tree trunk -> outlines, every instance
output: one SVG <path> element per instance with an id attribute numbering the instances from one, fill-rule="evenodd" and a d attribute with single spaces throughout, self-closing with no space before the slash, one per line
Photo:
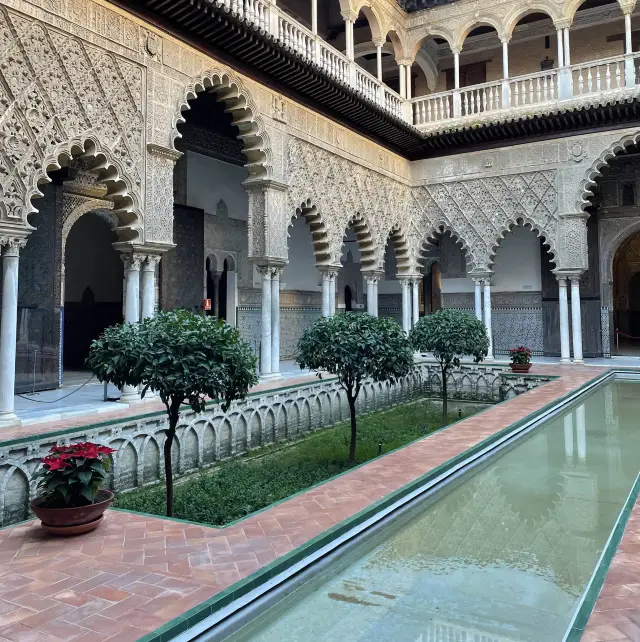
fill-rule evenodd
<path id="1" fill-rule="evenodd" d="M 447 383 L 447 369 L 443 367 L 442 372 L 442 426 L 447 425 L 448 414 Z"/>
<path id="2" fill-rule="evenodd" d="M 351 428 L 351 438 L 349 456 L 349 464 L 354 466 L 356 459 L 357 434 L 356 413 L 356 408 L 355 397 L 348 391 L 347 395 L 350 412 Z"/>
<path id="3" fill-rule="evenodd" d="M 179 418 L 179 412 L 180 404 L 173 403 L 169 409 L 169 427 L 167 431 L 164 447 L 165 480 L 166 486 L 166 511 L 167 517 L 173 517 L 173 481 L 172 458 L 172 446 L 174 439 Z"/>

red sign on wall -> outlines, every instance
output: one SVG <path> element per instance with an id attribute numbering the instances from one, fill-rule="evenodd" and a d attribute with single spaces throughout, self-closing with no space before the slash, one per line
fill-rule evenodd
<path id="1" fill-rule="evenodd" d="M 211 311 L 212 307 L 212 304 L 211 299 L 204 299 L 203 306 L 204 311 Z"/>

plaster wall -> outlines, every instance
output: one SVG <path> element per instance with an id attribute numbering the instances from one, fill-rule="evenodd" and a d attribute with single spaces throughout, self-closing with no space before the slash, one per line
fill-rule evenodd
<path id="1" fill-rule="evenodd" d="M 201 209 L 210 214 L 215 214 L 217 205 L 220 200 L 224 200 L 230 218 L 247 221 L 248 211 L 248 195 L 242 183 L 249 177 L 245 168 L 226 163 L 188 150 L 187 155 L 187 206 Z"/>
<path id="2" fill-rule="evenodd" d="M 501 292 L 509 292 L 538 291 L 542 290 L 540 240 L 530 229 L 520 227 L 507 234 L 498 249 L 493 267 L 494 275 L 492 279 L 492 284 L 495 290 Z"/>

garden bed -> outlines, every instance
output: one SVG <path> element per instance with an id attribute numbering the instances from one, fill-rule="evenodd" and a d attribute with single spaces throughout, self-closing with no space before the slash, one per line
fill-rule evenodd
<path id="1" fill-rule="evenodd" d="M 251 452 L 248 457 L 229 460 L 216 467 L 188 477 L 175 486 L 174 517 L 200 523 L 223 526 L 348 470 L 348 457 L 350 426 L 345 422 L 312 434 L 274 452 L 269 449 Z M 361 417 L 358 422 L 357 464 L 361 464 L 378 456 L 380 443 L 384 454 L 431 433 L 441 427 L 441 407 L 439 402 L 422 399 L 418 401 Z M 138 489 L 118 496 L 117 508 L 162 516 L 165 512 L 165 492 L 164 485 Z M 449 423 L 468 417 L 487 407 L 481 404 L 455 402 L 450 405 Z"/>

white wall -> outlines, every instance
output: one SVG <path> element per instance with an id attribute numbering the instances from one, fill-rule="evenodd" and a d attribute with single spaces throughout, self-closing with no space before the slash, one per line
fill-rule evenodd
<path id="1" fill-rule="evenodd" d="M 282 288 L 289 290 L 314 291 L 321 291 L 321 275 L 315 265 L 311 232 L 304 218 L 299 216 L 289 228 L 288 248 L 289 262 L 285 267 L 281 278 Z"/>
<path id="2" fill-rule="evenodd" d="M 443 278 L 441 280 L 441 294 L 454 293 L 465 293 L 474 292 L 474 284 L 472 279 L 468 277 L 466 278 Z"/>
<path id="3" fill-rule="evenodd" d="M 542 287 L 541 278 L 541 258 L 540 241 L 536 234 L 528 228 L 518 227 L 506 236 L 498 249 L 493 269 L 494 273 L 492 284 L 494 290 L 500 292 L 541 291 Z"/>
<path id="4" fill-rule="evenodd" d="M 248 177 L 248 171 L 244 168 L 229 164 L 187 150 L 187 205 L 201 209 L 210 214 L 215 213 L 218 202 L 223 199 L 227 205 L 229 217 L 246 221 L 248 217 L 248 195 L 242 184 Z"/>

